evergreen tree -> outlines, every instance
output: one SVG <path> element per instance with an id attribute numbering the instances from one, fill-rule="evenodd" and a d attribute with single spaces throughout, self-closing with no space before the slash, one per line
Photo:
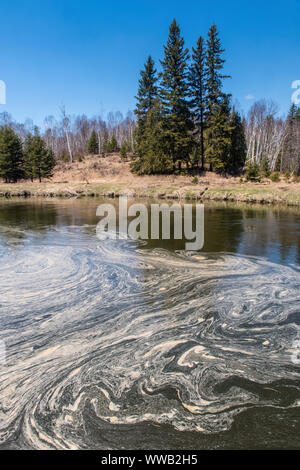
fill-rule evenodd
<path id="1" fill-rule="evenodd" d="M 93 154 L 95 155 L 99 153 L 99 144 L 97 134 L 95 130 L 93 130 L 89 139 L 88 144 L 87 150 L 89 154 Z"/>
<path id="2" fill-rule="evenodd" d="M 34 135 L 28 134 L 25 141 L 24 148 L 24 165 L 25 175 L 31 179 L 38 178 L 41 183 L 42 177 L 47 178 L 52 177 L 52 171 L 55 165 L 55 160 L 54 155 L 51 149 L 47 148 L 44 141 L 38 134 Z"/>
<path id="3" fill-rule="evenodd" d="M 103 141 L 103 145 L 101 146 L 102 156 L 105 157 L 105 153 L 108 151 L 107 149 L 109 142 L 109 138 L 106 123 L 104 123 Z"/>
<path id="4" fill-rule="evenodd" d="M 130 145 L 128 141 L 127 140 L 123 142 L 120 149 L 120 155 L 122 160 L 125 160 L 127 157 L 127 155 L 130 150 Z"/>
<path id="5" fill-rule="evenodd" d="M 152 109 L 157 99 L 158 90 L 157 85 L 158 80 L 154 62 L 150 55 L 144 65 L 144 69 L 140 73 L 139 86 L 137 96 L 136 95 L 137 103 L 135 113 L 139 119 L 143 119 L 147 115 L 148 111 Z"/>
<path id="6" fill-rule="evenodd" d="M 210 115 L 214 113 L 219 104 L 220 106 L 224 99 L 228 99 L 231 95 L 225 95 L 222 90 L 223 79 L 228 78 L 232 78 L 228 75 L 223 75 L 221 72 L 224 66 L 225 60 L 221 57 L 225 50 L 221 48 L 221 43 L 216 25 L 214 23 L 209 30 L 208 34 L 205 67 L 205 76 L 207 93 L 206 94 L 206 105 Z"/>
<path id="7" fill-rule="evenodd" d="M 223 51 L 215 23 L 210 28 L 208 35 L 205 70 L 206 90 L 207 123 L 206 124 L 207 130 L 206 134 L 207 150 L 206 155 L 210 163 L 210 169 L 212 170 L 213 166 L 217 169 L 225 168 L 224 155 L 224 150 L 227 146 L 228 138 L 228 134 L 230 126 L 229 108 L 228 103 L 230 95 L 224 94 L 222 90 L 223 79 L 230 77 L 222 74 L 222 70 L 225 61 L 222 57 Z"/>
<path id="8" fill-rule="evenodd" d="M 284 145 L 282 152 L 279 171 L 281 172 L 287 170 L 293 172 L 298 173 L 300 168 L 300 148 L 299 137 L 297 139 L 297 135 L 299 136 L 300 116 L 300 109 L 293 103 L 290 107 L 286 122 Z"/>
<path id="9" fill-rule="evenodd" d="M 201 166 L 203 171 L 205 163 L 204 150 L 204 132 L 205 122 L 206 100 L 206 91 L 205 68 L 205 49 L 203 37 L 200 36 L 198 40 L 196 49 L 192 48 L 193 53 L 192 56 L 193 61 L 189 73 L 189 77 L 191 101 L 196 128 L 197 139 L 201 145 L 199 150 L 198 146 L 195 147 L 193 152 L 194 158 L 194 163 L 198 164 L 198 160 L 195 158 L 199 153 L 200 150 Z"/>
<path id="10" fill-rule="evenodd" d="M 106 151 L 109 153 L 111 153 L 119 151 L 119 147 L 115 136 L 113 134 L 111 140 L 107 142 L 106 147 Z"/>
<path id="11" fill-rule="evenodd" d="M 224 99 L 222 103 L 217 107 L 215 108 L 214 113 L 209 116 L 207 127 L 205 131 L 206 143 L 206 155 L 210 163 L 211 169 L 213 166 L 217 172 L 228 172 L 230 169 L 230 154 L 232 150 L 232 143 L 231 139 L 234 128 L 231 123 L 228 99 Z"/>
<path id="12" fill-rule="evenodd" d="M 0 129 L 0 176 L 7 182 L 15 182 L 23 176 L 23 172 L 22 165 L 23 161 L 22 148 L 21 142 L 19 138 L 15 133 L 12 128 L 5 126 Z"/>
<path id="13" fill-rule="evenodd" d="M 134 156 L 131 163 L 131 169 L 134 173 L 143 174 L 168 173 L 172 170 L 172 163 L 164 151 L 164 140 L 162 113 L 158 101 L 147 113 L 145 118 L 143 140 L 140 145 L 139 150 L 139 154 Z"/>
<path id="14" fill-rule="evenodd" d="M 271 171 L 269 161 L 267 157 L 266 156 L 262 162 L 262 163 L 261 167 L 263 176 L 267 178 L 271 175 Z"/>
<path id="15" fill-rule="evenodd" d="M 230 137 L 231 141 L 230 150 L 228 161 L 225 162 L 225 170 L 232 174 L 236 174 L 244 167 L 246 159 L 247 149 L 244 127 L 240 114 L 234 109 L 231 114 L 230 121 L 229 126 L 230 124 L 231 130 Z"/>
<path id="16" fill-rule="evenodd" d="M 138 164 L 137 160 L 143 158 L 144 150 L 147 145 L 146 138 L 146 133 L 147 115 L 152 109 L 154 107 L 157 100 L 158 91 L 157 84 L 158 79 L 153 59 L 149 56 L 146 63 L 144 64 L 144 68 L 140 73 L 139 85 L 138 92 L 136 97 L 137 101 L 135 112 L 137 116 L 137 122 L 134 135 L 135 145 L 135 154 L 134 158 L 141 171 L 142 165 Z"/>
<path id="17" fill-rule="evenodd" d="M 184 41 L 180 33 L 180 29 L 175 19 L 174 19 L 169 28 L 169 35 L 166 46 L 164 46 L 164 58 L 161 62 L 162 68 L 160 93 L 162 108 L 164 115 L 164 124 L 163 128 L 164 136 L 163 142 L 165 151 L 172 160 L 174 171 L 178 163 L 180 170 L 182 161 L 185 161 L 188 167 L 190 152 L 192 148 L 192 132 L 193 126 L 190 113 L 188 99 L 189 92 L 187 79 L 188 73 L 187 62 L 189 58 L 188 51 L 184 46 Z"/>

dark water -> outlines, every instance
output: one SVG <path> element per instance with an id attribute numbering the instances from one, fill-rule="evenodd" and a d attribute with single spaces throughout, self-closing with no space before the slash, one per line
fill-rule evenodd
<path id="1" fill-rule="evenodd" d="M 0 448 L 71 449 L 159 449 L 300 448 L 300 363 L 295 349 L 300 336 L 300 270 L 300 211 L 286 209 L 210 204 L 205 206 L 205 246 L 197 255 L 183 252 L 184 242 L 160 240 L 144 243 L 122 240 L 100 241 L 95 234 L 97 200 L 32 201 L 0 201 L 0 338 L 6 345 L 6 362 L 0 365 Z"/>

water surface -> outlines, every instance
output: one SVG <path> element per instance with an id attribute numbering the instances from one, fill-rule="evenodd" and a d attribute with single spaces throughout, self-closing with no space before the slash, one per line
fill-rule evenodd
<path id="1" fill-rule="evenodd" d="M 300 234 L 300 212 L 294 209 L 209 204 L 205 205 L 205 246 L 197 255 L 184 252 L 184 241 L 160 240 L 145 242 L 118 240 L 99 241 L 96 236 L 96 207 L 102 201 L 92 200 L 36 200 L 0 201 L 0 339 L 5 341 L 7 356 L 5 364 L 0 364 L 0 447 L 31 449 L 160 449 L 300 448 L 300 366 L 292 361 L 294 341 L 299 340 Z"/>

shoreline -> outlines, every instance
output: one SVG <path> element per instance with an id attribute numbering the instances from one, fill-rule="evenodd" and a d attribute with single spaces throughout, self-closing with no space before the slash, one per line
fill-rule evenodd
<path id="1" fill-rule="evenodd" d="M 272 205 L 300 206 L 300 183 L 235 183 L 209 184 L 205 183 L 191 184 L 187 184 L 180 187 L 165 182 L 156 184 L 145 185 L 142 188 L 142 183 L 138 185 L 130 183 L 84 183 L 80 182 L 68 183 L 53 183 L 49 182 L 37 183 L 26 183 L 4 184 L 0 184 L 0 198 L 73 198 L 96 197 L 119 198 L 117 197 L 124 196 L 136 198 L 167 199 L 171 200 L 218 201 L 239 202 Z"/>

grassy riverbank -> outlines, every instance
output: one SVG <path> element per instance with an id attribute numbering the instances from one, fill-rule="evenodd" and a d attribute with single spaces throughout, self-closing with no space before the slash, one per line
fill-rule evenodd
<path id="1" fill-rule="evenodd" d="M 87 158 L 82 162 L 74 162 L 73 164 L 61 163 L 56 167 L 54 175 L 51 181 L 37 182 L 21 182 L 14 184 L 0 183 L 0 197 L 44 197 L 49 198 L 96 197 L 100 196 L 111 197 L 117 197 L 124 195 L 132 197 L 169 199 L 227 201 L 267 204 L 282 204 L 292 206 L 300 206 L 300 183 L 282 178 L 278 183 L 266 179 L 259 183 L 245 182 L 240 182 L 240 178 L 225 178 L 208 172 L 202 176 L 198 176 L 198 182 L 194 184 L 192 175 L 167 175 L 137 176 L 130 173 L 129 162 L 122 162 L 118 154 L 105 158 L 93 157 Z"/>
<path id="2" fill-rule="evenodd" d="M 182 184 L 157 182 L 144 184 L 124 183 L 121 181 L 117 183 L 110 182 L 102 183 L 95 182 L 91 183 L 76 182 L 72 183 L 50 183 L 52 182 L 37 183 L 0 184 L 0 197 L 44 197 L 48 198 L 57 197 L 63 198 L 82 197 L 96 197 L 100 196 L 113 197 L 118 197 L 122 195 L 133 197 L 169 199 L 203 200 L 226 201 L 231 201 L 266 204 L 283 204 L 293 206 L 300 206 L 300 183 L 248 183 L 232 184 L 224 182 L 222 184 L 200 184 Z"/>

